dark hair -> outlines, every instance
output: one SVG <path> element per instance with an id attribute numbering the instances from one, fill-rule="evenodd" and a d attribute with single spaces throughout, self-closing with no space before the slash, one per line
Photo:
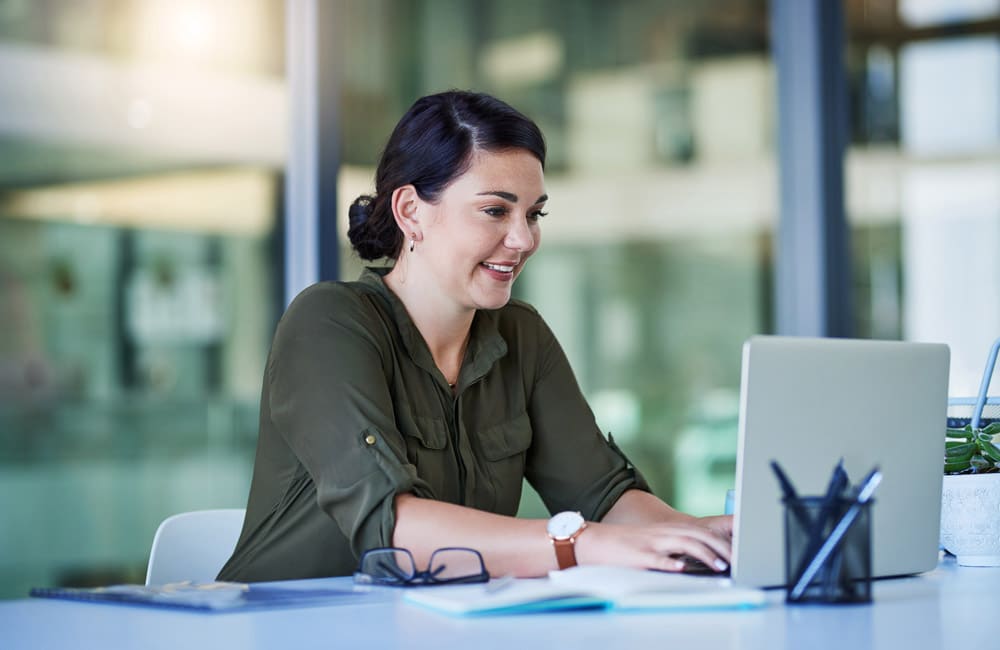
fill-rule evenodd
<path id="1" fill-rule="evenodd" d="M 462 91 L 449 91 L 419 98 L 404 115 L 394 129 L 381 155 L 376 173 L 375 195 L 361 195 L 350 205 L 348 237 L 361 258 L 371 260 L 387 257 L 398 258 L 404 238 L 394 220 L 391 207 L 391 196 L 395 189 L 408 184 L 413 185 L 421 199 L 433 203 L 450 183 L 468 170 L 475 150 L 496 151 L 520 148 L 532 153 L 545 166 L 546 146 L 540 130 L 534 122 L 506 103 L 487 94 Z"/>

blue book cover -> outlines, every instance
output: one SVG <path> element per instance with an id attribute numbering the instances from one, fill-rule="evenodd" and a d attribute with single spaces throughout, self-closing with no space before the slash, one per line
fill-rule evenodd
<path id="1" fill-rule="evenodd" d="M 350 589 L 310 588 L 299 588 L 266 584 L 250 584 L 221 582 L 203 583 L 184 582 L 157 586 L 147 586 L 126 584 L 92 588 L 76 588 L 64 587 L 31 589 L 30 595 L 34 597 L 179 609 L 206 612 L 229 612 L 268 608 L 302 606 L 317 606 L 353 603 L 378 597 L 375 592 L 363 592 Z"/>

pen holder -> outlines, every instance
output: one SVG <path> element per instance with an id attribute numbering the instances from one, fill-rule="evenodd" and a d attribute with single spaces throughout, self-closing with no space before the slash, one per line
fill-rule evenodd
<path id="1" fill-rule="evenodd" d="M 785 500 L 785 555 L 786 603 L 871 603 L 871 513 L 872 499 L 860 505 L 849 499 L 837 499 L 830 505 L 821 497 L 800 497 Z M 812 574 L 803 585 L 798 585 L 809 568 Z M 836 527 L 846 520 L 850 523 L 837 534 Z M 852 506 L 856 506 L 856 512 L 849 512 Z"/>

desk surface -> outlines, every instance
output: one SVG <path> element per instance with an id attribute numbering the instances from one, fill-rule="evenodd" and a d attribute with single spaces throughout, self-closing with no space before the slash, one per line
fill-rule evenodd
<path id="1" fill-rule="evenodd" d="M 761 610 L 681 613 L 650 613 L 574 612 L 476 618 L 452 618 L 400 602 L 395 590 L 364 603 L 225 614 L 206 614 L 148 608 L 37 599 L 0 602 L 0 648 L 11 650 L 54 648 L 94 649 L 133 648 L 175 650 L 179 647 L 243 648 L 393 648 L 434 649 L 458 647 L 511 650 L 556 647 L 611 650 L 615 648 L 782 649 L 961 649 L 998 647 L 998 633 L 989 619 L 1000 590 L 1000 569 L 958 567 L 948 558 L 935 571 L 916 577 L 875 582 L 873 605 L 851 606 L 785 606 L 782 591 L 769 592 L 771 602 Z M 345 578 L 309 581 L 309 585 L 344 586 Z"/>

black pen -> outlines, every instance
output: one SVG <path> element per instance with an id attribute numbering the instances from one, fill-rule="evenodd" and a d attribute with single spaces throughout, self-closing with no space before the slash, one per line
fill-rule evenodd
<path id="1" fill-rule="evenodd" d="M 794 515 L 798 521 L 800 526 L 805 530 L 811 529 L 812 523 L 808 513 L 803 509 L 803 505 L 794 487 L 777 461 L 772 459 L 770 465 L 777 478 L 783 494 L 787 507 L 791 508 Z"/>
<path id="2" fill-rule="evenodd" d="M 836 506 L 848 484 L 848 477 L 843 465 L 843 458 L 840 458 L 830 477 L 825 495 L 820 503 L 816 516 L 808 532 L 808 539 L 807 550 L 803 557 L 797 575 L 800 575 L 808 560 L 817 553 L 824 540 L 824 532 L 827 528 L 827 524 L 834 516 L 837 510 Z"/>
<path id="3" fill-rule="evenodd" d="M 790 499 L 796 499 L 797 495 L 796 490 L 776 460 L 771 459 L 770 465 L 778 480 L 785 498 Z"/>
<path id="4" fill-rule="evenodd" d="M 848 483 L 848 478 L 843 466 L 843 458 L 841 458 L 835 467 L 828 483 L 827 490 L 820 504 L 819 514 L 818 514 L 813 533 L 813 537 L 821 539 L 823 529 L 828 519 L 832 517 L 837 500 L 841 495 Z"/>

